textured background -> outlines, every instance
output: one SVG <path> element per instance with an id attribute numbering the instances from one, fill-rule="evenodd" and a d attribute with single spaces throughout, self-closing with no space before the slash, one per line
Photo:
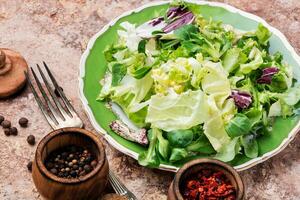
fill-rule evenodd
<path id="1" fill-rule="evenodd" d="M 7 47 L 19 51 L 27 60 L 31 67 L 45 59 L 50 66 L 83 119 L 88 130 L 93 130 L 85 115 L 78 96 L 78 66 L 80 58 L 90 37 L 100 30 L 102 26 L 125 11 L 135 8 L 151 1 L 148 0 L 35 0 L 0 0 L 0 47 Z M 16 125 L 19 118 L 26 115 L 30 120 L 28 129 L 19 129 L 19 135 L 15 137 L 6 137 L 0 128 L 0 199 L 6 200 L 23 199 L 21 200 L 41 199 L 34 186 L 30 174 L 26 168 L 27 162 L 33 158 L 36 146 L 32 147 L 27 144 L 26 137 L 30 134 L 34 134 L 38 140 L 51 130 L 38 108 L 28 88 L 15 99 L 0 100 L 0 114 L 4 115 Z M 267 199 L 277 200 L 281 199 L 290 200 L 300 199 L 300 135 L 281 153 L 260 165 L 241 173 L 247 187 L 247 199 L 252 200 L 256 199 L 260 200 Z M 138 166 L 136 161 L 120 153 L 106 144 L 106 149 L 111 168 L 140 199 L 148 200 L 153 199 L 165 199 L 168 186 L 174 174 L 155 170 L 151 170 Z M 221 0 L 220 1 L 257 15 L 263 18 L 269 23 L 284 33 L 298 53 L 300 52 L 300 0 Z"/>

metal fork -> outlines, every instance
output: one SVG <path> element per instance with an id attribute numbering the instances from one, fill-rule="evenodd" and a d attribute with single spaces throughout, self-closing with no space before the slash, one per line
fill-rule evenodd
<path id="1" fill-rule="evenodd" d="M 110 169 L 109 171 L 109 180 L 112 186 L 116 193 L 122 196 L 126 196 L 129 200 L 137 200 L 137 198 L 133 193 L 128 190 L 124 184 L 122 184 L 122 183 L 114 174 Z"/>
<path id="2" fill-rule="evenodd" d="M 78 116 L 73 107 L 58 84 L 50 70 L 45 62 L 42 62 L 55 89 L 63 101 L 61 102 L 58 98 L 50 85 L 43 72 L 38 64 L 37 65 L 38 70 L 49 93 L 54 103 L 54 105 L 50 100 L 50 99 L 47 95 L 45 90 L 42 85 L 33 68 L 31 68 L 32 73 L 35 80 L 44 100 L 46 103 L 46 105 L 43 104 L 43 102 L 39 96 L 32 83 L 27 72 L 25 72 L 26 79 L 39 106 L 46 119 L 50 125 L 53 129 L 57 129 L 67 127 L 83 127 L 83 122 Z"/>
<path id="3" fill-rule="evenodd" d="M 32 73 L 35 80 L 44 100 L 45 105 L 42 100 L 39 96 L 31 81 L 27 72 L 25 72 L 25 76 L 34 96 L 36 101 L 47 121 L 53 129 L 56 129 L 68 127 L 78 127 L 83 128 L 83 123 L 76 112 L 74 108 L 66 97 L 62 89 L 58 84 L 50 70 L 45 62 L 43 62 L 44 67 L 51 81 L 52 87 L 38 64 L 37 65 L 38 70 L 47 89 L 48 93 L 49 93 L 54 104 L 51 101 L 45 90 L 42 86 L 41 82 L 32 67 L 31 69 Z M 109 181 L 117 194 L 127 196 L 131 200 L 138 200 L 120 181 L 113 173 L 113 172 L 109 170 Z M 59 100 L 54 91 L 56 90 L 59 95 L 62 101 Z"/>

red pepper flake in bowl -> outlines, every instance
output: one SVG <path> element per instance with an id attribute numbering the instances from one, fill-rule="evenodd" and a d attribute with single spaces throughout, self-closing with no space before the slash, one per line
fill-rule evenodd
<path id="1" fill-rule="evenodd" d="M 188 178 L 186 180 L 183 186 L 183 196 L 185 200 L 236 200 L 236 190 L 232 185 L 230 181 L 223 172 L 209 169 L 201 169 L 197 174 L 193 174 Z"/>

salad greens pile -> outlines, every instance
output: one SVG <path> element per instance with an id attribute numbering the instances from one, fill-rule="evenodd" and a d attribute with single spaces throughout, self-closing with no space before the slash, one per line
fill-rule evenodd
<path id="1" fill-rule="evenodd" d="M 300 87 L 293 72 L 293 68 L 283 62 L 283 56 L 278 52 L 274 54 L 269 54 L 269 39 L 272 33 L 260 23 L 255 31 L 246 32 L 236 29 L 229 25 L 203 18 L 195 5 L 187 3 L 173 3 L 165 15 L 151 20 L 139 26 L 126 22 L 121 23 L 122 29 L 118 31 L 119 40 L 107 48 L 104 53 L 108 64 L 108 70 L 106 74 L 101 92 L 98 99 L 111 101 L 119 105 L 131 121 L 138 127 L 147 129 L 149 144 L 147 151 L 141 152 L 139 156 L 139 163 L 144 166 L 157 167 L 161 162 L 168 163 L 175 163 L 196 156 L 214 157 L 226 162 L 233 160 L 237 154 L 244 154 L 250 158 L 256 158 L 259 154 L 257 138 L 270 132 L 276 116 L 287 117 L 300 112 L 295 107 L 300 98 Z"/>

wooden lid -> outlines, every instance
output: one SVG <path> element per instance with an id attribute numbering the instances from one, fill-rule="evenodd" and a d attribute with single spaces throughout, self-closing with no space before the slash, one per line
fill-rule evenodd
<path id="1" fill-rule="evenodd" d="M 28 72 L 28 66 L 24 58 L 18 53 L 12 50 L 3 48 L 0 48 L 0 98 L 5 98 L 10 96 L 14 94 L 23 88 L 26 83 L 26 78 L 24 74 L 24 71 Z"/>

